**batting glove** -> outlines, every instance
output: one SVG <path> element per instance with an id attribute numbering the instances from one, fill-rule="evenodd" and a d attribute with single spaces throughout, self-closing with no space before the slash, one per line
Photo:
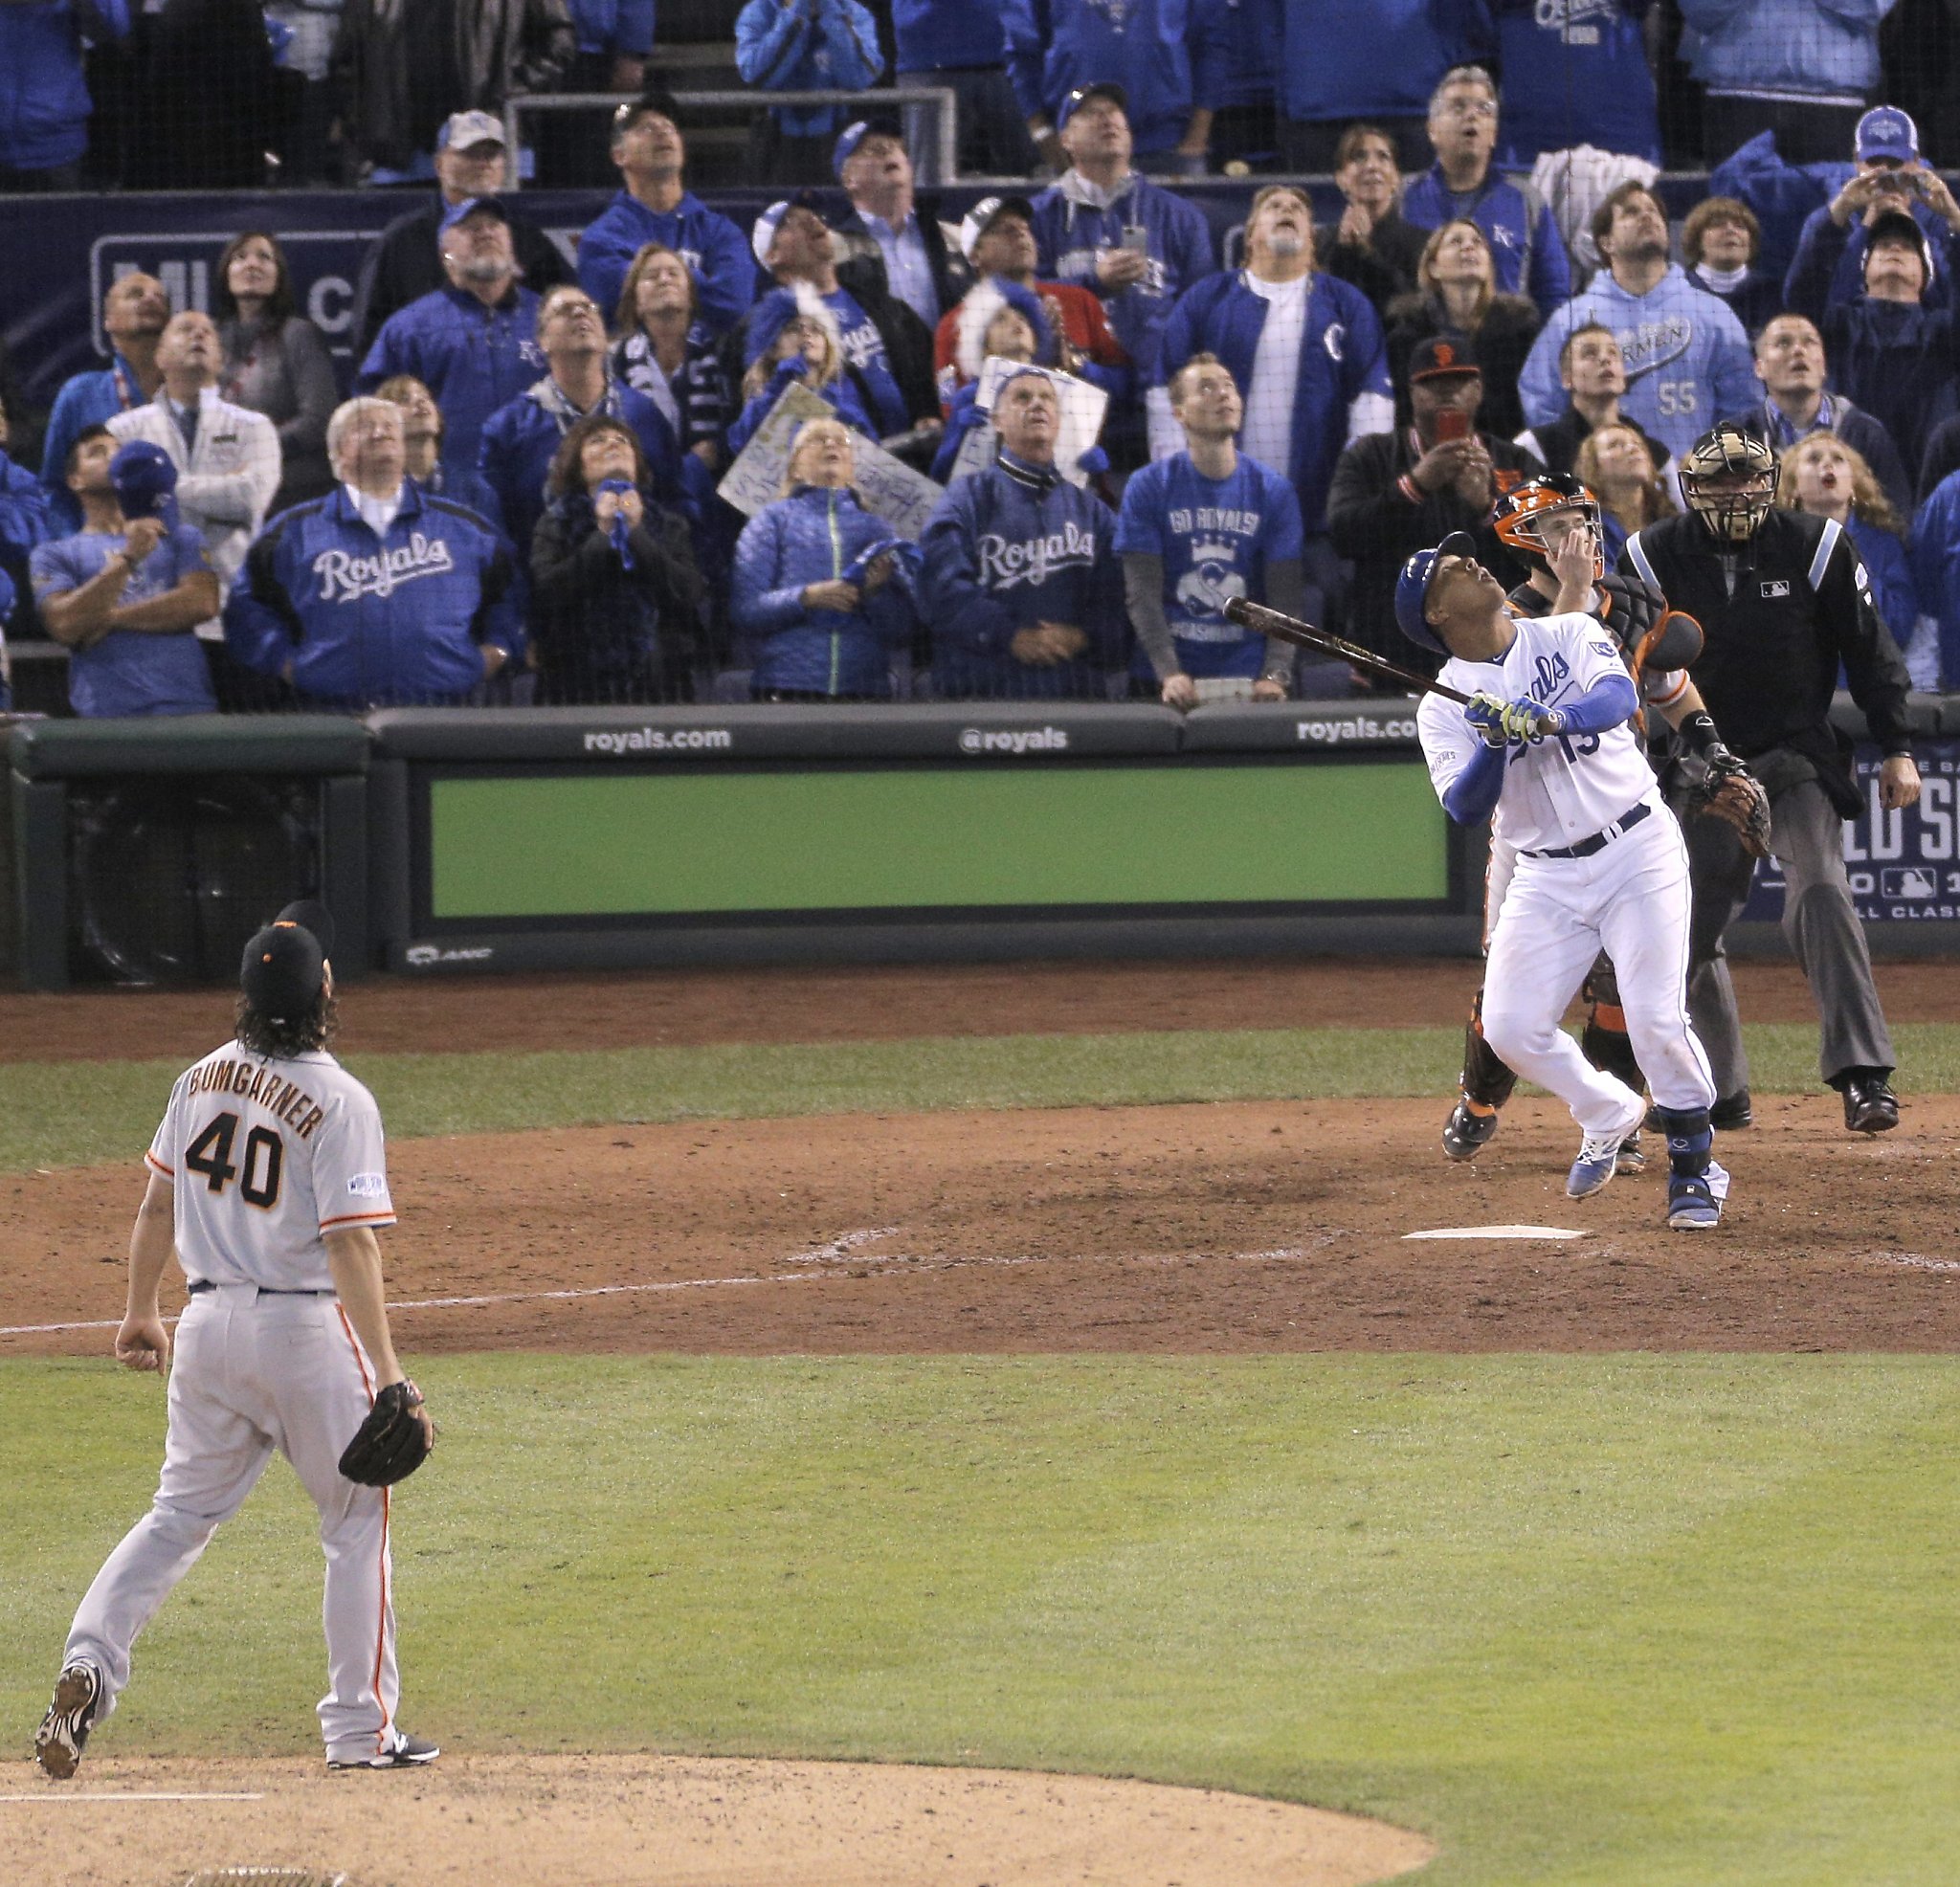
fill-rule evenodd
<path id="1" fill-rule="evenodd" d="M 1487 745 L 1495 748 L 1507 744 L 1508 737 L 1503 723 L 1507 705 L 1502 699 L 1490 693 L 1481 691 L 1473 695 L 1463 710 L 1465 720 L 1480 735 Z"/>
<path id="2" fill-rule="evenodd" d="M 1537 702 L 1521 699 L 1505 703 L 1502 711 L 1501 723 L 1507 739 L 1522 743 L 1528 742 L 1539 734 L 1547 713 Z"/>

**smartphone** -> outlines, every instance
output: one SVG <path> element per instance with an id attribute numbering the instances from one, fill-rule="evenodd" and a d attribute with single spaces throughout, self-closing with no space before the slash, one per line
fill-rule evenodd
<path id="1" fill-rule="evenodd" d="M 1452 408 L 1439 411 L 1436 416 L 1436 435 L 1438 443 L 1466 439 L 1471 433 L 1471 416 L 1461 410 Z"/>
<path id="2" fill-rule="evenodd" d="M 1141 255 L 1147 255 L 1148 248 L 1148 233 L 1147 227 L 1138 225 L 1125 225 L 1123 230 L 1121 248 Z"/>

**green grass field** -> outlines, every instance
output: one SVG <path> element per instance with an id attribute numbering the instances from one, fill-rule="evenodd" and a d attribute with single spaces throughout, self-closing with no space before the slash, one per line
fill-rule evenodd
<path id="1" fill-rule="evenodd" d="M 461 1747 L 594 1747 L 870 1757 L 1142 1775 L 1368 1810 L 1437 1837 L 1437 1887 L 1684 1887 L 1949 1883 L 1960 1845 L 1959 1370 L 1949 1358 L 1320 1356 L 1263 1359 L 587 1359 L 502 1354 L 446 1358 L 417 1368 L 447 1427 L 437 1463 L 403 1492 L 397 1534 L 406 1719 Z M 401 1057 L 367 1064 L 397 1135 L 600 1120 L 919 1107 L 1444 1090 L 1459 1037 L 1438 1029 L 1380 1035 L 1142 1036 L 497 1057 Z M 319 1555 L 303 1495 L 278 1465 L 142 1640 L 135 1686 L 99 1747 L 138 1754 L 314 1748 L 310 1702 L 320 1689 Z M 82 1587 L 152 1490 L 163 1428 L 159 1387 L 90 1362 L 1 1364 L 0 1708 L 25 1746 Z M 71 1064 L 33 1114 L 21 1069 L 0 1071 L 5 1166 L 118 1156 L 145 1143 L 172 1067 Z M 1759 1089 L 1814 1086 L 1810 1030 L 1756 1032 Z M 1902 1031 L 1915 1090 L 1960 1086 L 1960 1030 Z"/>

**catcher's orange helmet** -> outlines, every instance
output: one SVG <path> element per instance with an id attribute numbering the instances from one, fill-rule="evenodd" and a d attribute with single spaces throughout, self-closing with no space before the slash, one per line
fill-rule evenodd
<path id="1" fill-rule="evenodd" d="M 1540 521 L 1550 512 L 1576 508 L 1582 511 L 1594 531 L 1595 544 L 1599 542 L 1600 505 L 1592 491 L 1577 477 L 1568 473 L 1548 473 L 1524 481 L 1499 497 L 1493 508 L 1492 524 L 1500 540 L 1529 563 L 1541 568 L 1548 568 L 1549 549 L 1540 530 Z M 1595 579 L 1603 573 L 1603 558 L 1595 554 Z"/>

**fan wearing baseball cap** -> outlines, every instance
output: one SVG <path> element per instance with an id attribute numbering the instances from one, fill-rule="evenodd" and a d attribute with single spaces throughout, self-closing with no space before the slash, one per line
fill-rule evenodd
<path id="1" fill-rule="evenodd" d="M 1512 588 L 1526 576 L 1525 568 L 1499 540 L 1488 520 L 1496 497 L 1545 469 L 1527 451 L 1476 427 L 1483 391 L 1482 372 L 1472 345 L 1460 336 L 1441 335 L 1420 343 L 1411 355 L 1408 384 L 1413 424 L 1355 439 L 1337 461 L 1327 504 L 1327 522 L 1334 549 L 1355 565 L 1349 602 L 1353 639 L 1399 662 L 1411 658 L 1392 610 L 1397 574 L 1409 556 L 1456 533 L 1471 534 L 1479 562 Z"/>
<path id="2" fill-rule="evenodd" d="M 79 717 L 212 713 L 217 708 L 209 668 L 194 631 L 220 608 L 219 581 L 205 560 L 200 533 L 174 515 L 175 468 L 163 449 L 144 439 L 121 444 L 104 424 L 87 427 L 69 449 L 67 484 L 84 515 L 81 532 L 40 544 L 31 552 L 29 570 L 46 631 L 70 650 L 68 684 L 71 706 Z"/>
<path id="3" fill-rule="evenodd" d="M 847 260 L 875 261 L 883 272 L 888 292 L 913 309 L 929 330 L 957 300 L 970 278 L 955 228 L 939 221 L 937 199 L 918 197 L 912 162 L 898 120 L 877 114 L 845 126 L 833 146 L 833 168 L 850 202 L 850 209 L 832 222 Z"/>
<path id="4" fill-rule="evenodd" d="M 1923 162 L 1916 124 L 1907 112 L 1888 105 L 1872 108 L 1859 120 L 1854 144 L 1856 168 L 1831 201 L 1807 216 L 1786 281 L 1786 301 L 1794 291 L 1789 284 L 1815 275 L 1818 244 L 1835 254 L 1828 298 L 1833 306 L 1853 301 L 1864 288 L 1864 259 L 1872 229 L 1882 215 L 1909 213 L 1928 240 L 1933 267 L 1921 302 L 1927 308 L 1951 306 L 1955 235 L 1960 230 L 1960 206 L 1937 172 Z"/>
<path id="5" fill-rule="evenodd" d="M 440 250 L 440 235 L 476 199 L 501 191 L 508 184 L 504 132 L 501 121 L 486 111 L 474 110 L 453 113 L 437 130 L 433 164 L 437 187 L 435 199 L 390 222 L 363 257 L 357 287 L 352 333 L 356 359 L 364 357 L 389 318 L 412 301 L 442 287 L 446 280 Z M 526 286 L 540 294 L 572 278 L 563 255 L 539 224 L 512 209 L 505 209 L 515 255 Z"/>
<path id="6" fill-rule="evenodd" d="M 579 281 L 602 311 L 615 311 L 631 266 L 644 246 L 655 241 L 681 255 L 698 284 L 698 314 L 717 336 L 728 332 L 755 301 L 756 277 L 747 240 L 734 223 L 701 201 L 685 187 L 686 145 L 679 122 L 680 107 L 670 94 L 651 90 L 615 109 L 611 133 L 611 156 L 623 186 L 603 211 L 583 231 L 577 243 Z"/>
<path id="7" fill-rule="evenodd" d="M 1953 307 L 1930 305 L 1929 291 L 1951 274 L 1951 252 L 1938 253 L 1908 203 L 1922 204 L 1960 224 L 1960 208 L 1937 174 L 1915 164 L 1884 169 L 1876 156 L 1807 231 L 1785 285 L 1789 309 L 1812 319 L 1822 337 L 1835 388 L 1885 428 L 1908 466 L 1920 465 L 1932 426 L 1950 410 L 1960 384 L 1960 343 Z M 1834 290 L 1854 238 L 1853 213 L 1860 215 L 1854 232 L 1861 249 L 1859 290 L 1849 300 L 1835 300 Z M 1911 121 L 1888 107 L 1887 148 L 1899 148 Z M 1835 213 L 1849 196 L 1843 222 Z"/>
<path id="8" fill-rule="evenodd" d="M 1112 402 L 1129 402 L 1135 382 L 1129 357 L 1112 333 L 1100 298 L 1080 283 L 1038 280 L 1033 209 L 1027 197 L 1011 194 L 982 198 L 968 213 L 958 232 L 959 247 L 975 278 L 969 295 L 988 281 L 1007 284 L 1034 295 L 1061 344 L 1060 366 L 1109 392 Z M 943 405 L 947 406 L 969 376 L 959 358 L 965 300 L 942 317 L 934 335 L 934 370 Z"/>
<path id="9" fill-rule="evenodd" d="M 1054 142 L 1087 94 L 1107 90 L 1129 116 L 1137 151 L 1153 161 L 1147 166 L 1163 174 L 1202 176 L 1214 113 L 1229 100 L 1232 46 L 1221 8 L 1205 0 L 1134 0 L 1119 11 L 1099 0 L 1004 0 L 999 11 L 1005 29 L 1008 72 L 1032 135 L 1049 162 L 1060 168 L 1061 155 Z"/>

